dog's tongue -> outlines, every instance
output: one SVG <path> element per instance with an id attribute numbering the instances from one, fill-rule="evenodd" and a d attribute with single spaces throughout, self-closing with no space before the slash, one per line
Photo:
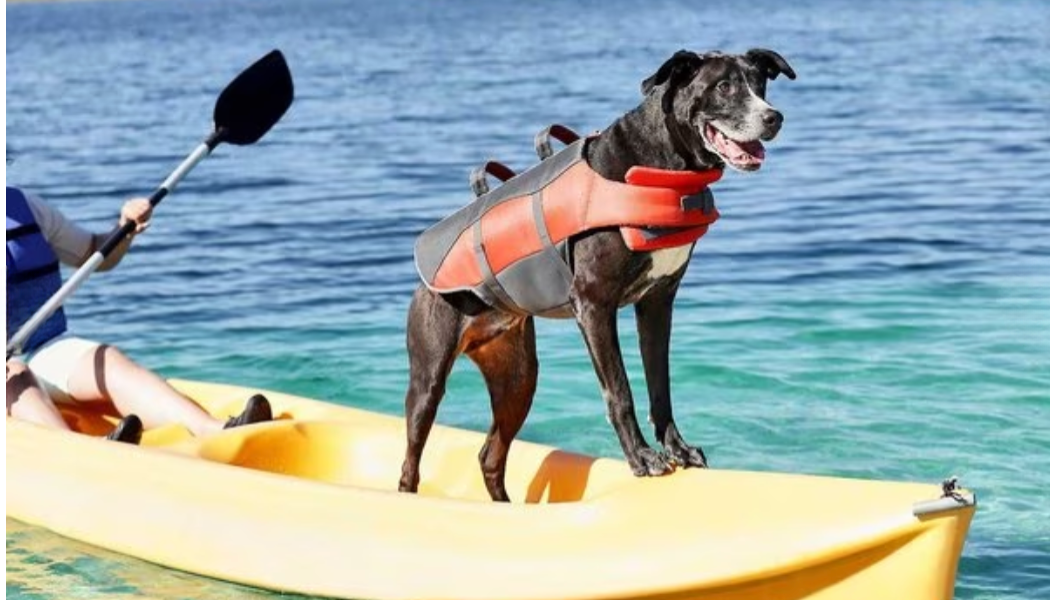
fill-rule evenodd
<path id="1" fill-rule="evenodd" d="M 738 142 L 731 139 L 717 129 L 712 127 L 714 135 L 712 140 L 721 155 L 735 165 L 760 165 L 765 160 L 765 150 L 763 144 L 757 140 L 745 142 Z"/>

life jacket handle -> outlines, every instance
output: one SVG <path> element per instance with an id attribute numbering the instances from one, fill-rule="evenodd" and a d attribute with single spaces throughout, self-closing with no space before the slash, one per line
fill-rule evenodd
<path id="1" fill-rule="evenodd" d="M 534 147 L 537 154 L 541 161 L 553 155 L 554 151 L 551 145 L 550 140 L 552 137 L 566 145 L 570 145 L 580 139 L 580 135 L 566 126 L 559 124 L 552 124 L 536 134 L 534 138 Z"/>
<path id="2" fill-rule="evenodd" d="M 470 185 L 475 197 L 479 197 L 489 192 L 490 188 L 486 175 L 491 175 L 504 183 L 516 175 L 514 171 L 503 163 L 496 161 L 488 161 L 473 170 L 470 175 Z"/>

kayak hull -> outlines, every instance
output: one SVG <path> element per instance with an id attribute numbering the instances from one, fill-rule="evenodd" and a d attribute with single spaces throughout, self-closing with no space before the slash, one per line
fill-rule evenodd
<path id="1" fill-rule="evenodd" d="M 477 462 L 483 434 L 436 426 L 423 459 L 420 495 L 396 493 L 405 436 L 403 419 L 264 390 L 281 419 L 196 439 L 178 426 L 149 431 L 138 448 L 7 419 L 7 516 L 81 541 L 180 570 L 267 589 L 338 598 L 377 599 L 526 599 L 621 598 L 749 600 L 773 598 L 839 600 L 874 597 L 944 600 L 952 599 L 957 566 L 974 508 L 972 494 L 942 499 L 940 486 L 784 474 L 692 469 L 657 478 L 634 478 L 623 461 L 588 457 L 522 441 L 514 444 L 508 464 L 507 487 L 514 503 L 489 502 Z M 237 413 L 245 398 L 261 390 L 177 380 L 174 384 L 219 417 Z M 110 420 L 86 410 L 69 417 L 80 430 L 99 433 Z"/>

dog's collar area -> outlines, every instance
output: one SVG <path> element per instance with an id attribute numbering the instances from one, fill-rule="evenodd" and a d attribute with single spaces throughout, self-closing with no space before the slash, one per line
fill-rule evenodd
<path id="1" fill-rule="evenodd" d="M 670 212 L 674 217 L 670 220 L 681 219 L 678 223 L 664 222 L 659 225 L 647 224 L 642 218 L 621 226 L 620 230 L 627 247 L 635 251 L 652 251 L 685 245 L 693 243 L 705 234 L 709 226 L 719 218 L 709 185 L 719 180 L 723 173 L 723 169 L 689 170 L 670 170 L 641 166 L 632 166 L 623 179 L 628 186 L 659 189 L 673 192 L 678 198 L 678 202 Z M 636 210 L 655 215 L 671 205 L 659 195 L 631 195 L 627 205 L 620 209 L 625 214 L 635 214 Z M 639 202 L 648 205 L 645 209 L 639 208 Z"/>

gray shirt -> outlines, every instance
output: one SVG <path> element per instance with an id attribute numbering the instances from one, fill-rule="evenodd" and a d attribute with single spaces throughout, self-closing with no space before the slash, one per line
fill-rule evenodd
<path id="1" fill-rule="evenodd" d="M 44 237 L 52 247 L 59 261 L 64 264 L 72 266 L 78 266 L 83 263 L 93 246 L 93 235 L 69 219 L 58 210 L 45 202 L 37 195 L 30 192 L 24 192 L 29 207 Z"/>

